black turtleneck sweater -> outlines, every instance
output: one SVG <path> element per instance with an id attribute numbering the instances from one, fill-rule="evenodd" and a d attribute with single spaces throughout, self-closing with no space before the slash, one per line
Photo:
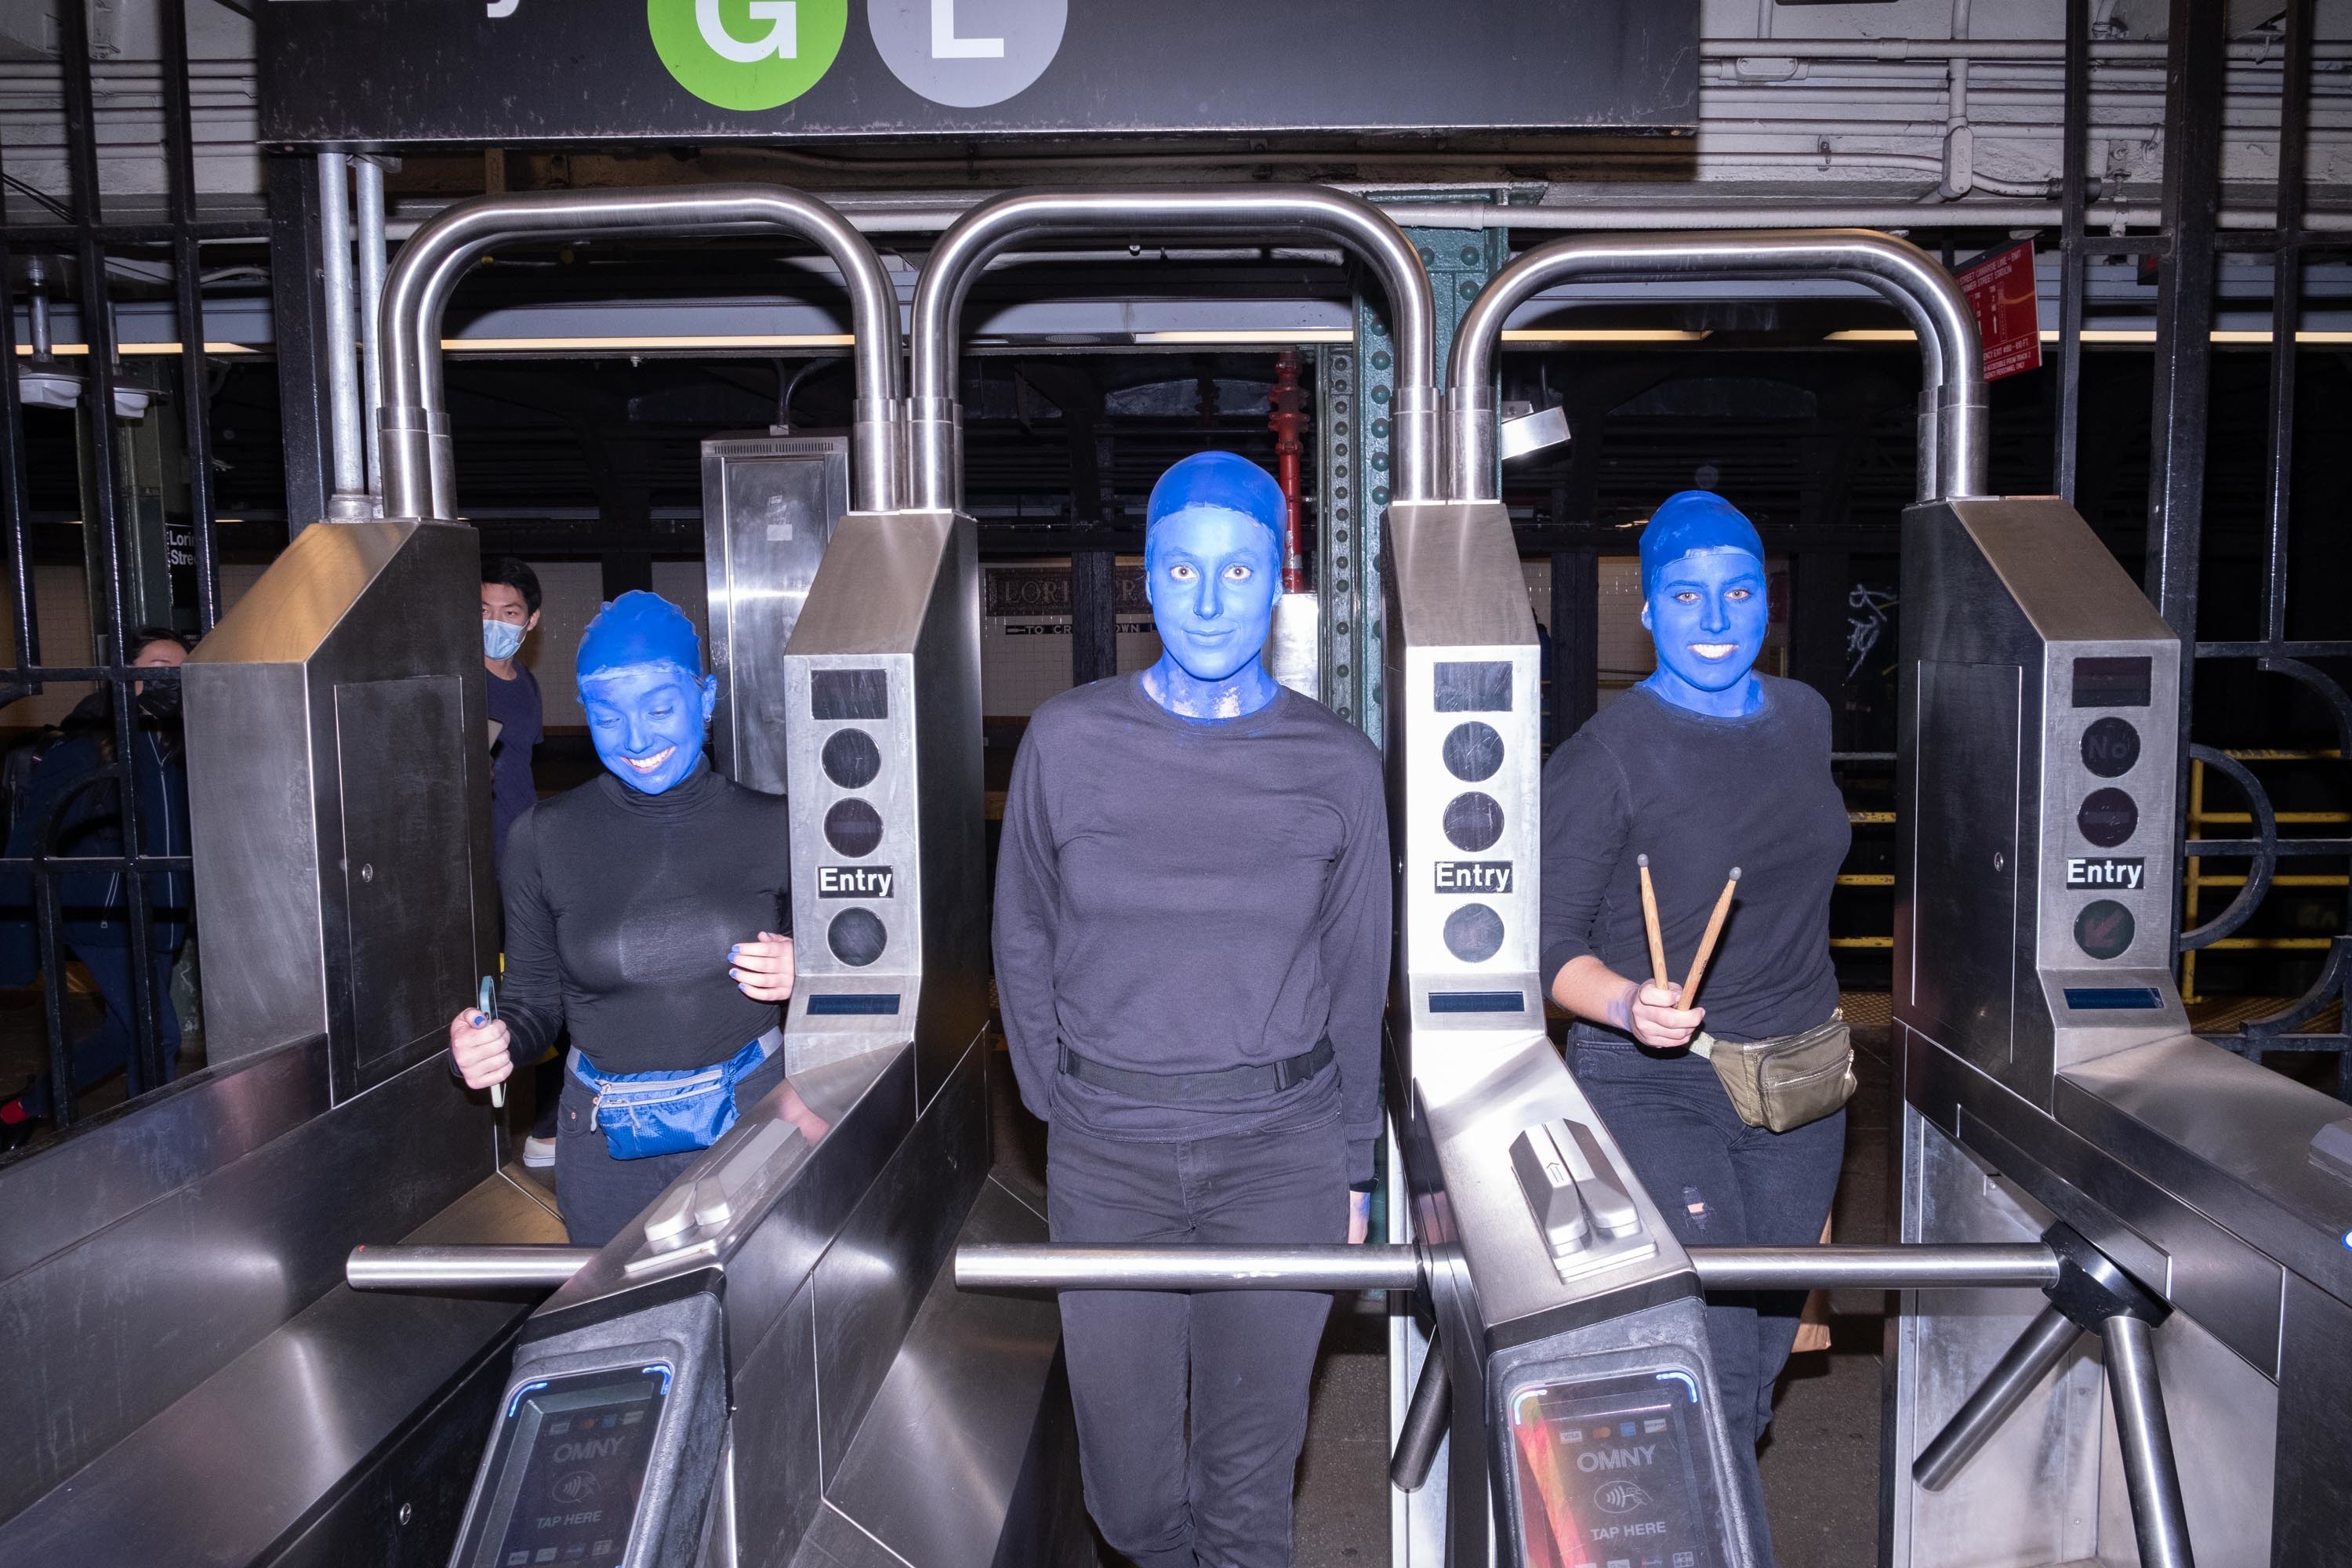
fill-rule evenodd
<path id="1" fill-rule="evenodd" d="M 606 773 L 580 788 L 539 803 L 515 820 L 502 865 L 507 946 L 499 1013 L 509 1024 L 517 1063 L 535 1061 L 568 1023 L 572 1044 L 603 1071 L 624 1073 L 692 1069 L 723 1061 L 777 1023 L 777 1006 L 751 1000 L 729 976 L 728 949 L 765 931 L 789 934 L 791 913 L 786 802 L 727 781 L 706 766 L 660 795 L 644 795 Z"/>

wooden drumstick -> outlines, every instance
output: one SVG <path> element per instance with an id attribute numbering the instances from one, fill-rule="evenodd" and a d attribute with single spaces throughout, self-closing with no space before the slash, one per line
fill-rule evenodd
<path id="1" fill-rule="evenodd" d="M 1677 1006 L 1685 1010 L 1691 1008 L 1707 963 L 1724 926 L 1741 873 L 1740 868 L 1734 867 L 1711 914 L 1710 919 L 1677 1003 Z"/>
<path id="2" fill-rule="evenodd" d="M 1637 856 L 1643 907 L 1654 982 L 1662 991 L 1668 986 L 1667 966 L 1656 900 L 1648 856 L 1642 854 Z"/>

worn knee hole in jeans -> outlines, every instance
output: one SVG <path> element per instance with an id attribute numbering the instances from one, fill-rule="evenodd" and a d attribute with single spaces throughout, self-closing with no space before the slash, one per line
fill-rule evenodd
<path id="1" fill-rule="evenodd" d="M 1706 1231 L 1711 1224 L 1711 1215 L 1703 1195 L 1696 1185 L 1685 1185 L 1682 1192 L 1682 1198 L 1691 1225 L 1696 1230 Z"/>

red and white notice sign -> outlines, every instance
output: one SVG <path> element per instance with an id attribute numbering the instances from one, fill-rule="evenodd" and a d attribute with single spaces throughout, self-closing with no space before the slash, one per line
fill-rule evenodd
<path id="1" fill-rule="evenodd" d="M 1985 379 L 1989 382 L 2041 366 L 2042 361 L 2033 243 L 2029 237 L 1985 255 L 1960 270 L 1956 278 L 1973 310 L 1980 335 Z"/>

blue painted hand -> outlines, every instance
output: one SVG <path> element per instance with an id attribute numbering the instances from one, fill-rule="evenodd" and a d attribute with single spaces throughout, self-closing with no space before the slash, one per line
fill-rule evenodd
<path id="1" fill-rule="evenodd" d="M 1643 626 L 1652 633 L 1659 668 L 1642 684 L 1664 702 L 1711 717 L 1739 717 L 1762 707 L 1762 688 L 1752 671 L 1769 627 L 1769 599 L 1761 542 L 1748 521 L 1727 503 L 1706 492 L 1686 490 L 1659 507 L 1642 540 Z"/>
<path id="2" fill-rule="evenodd" d="M 1162 657 L 1143 675 L 1144 689 L 1157 705 L 1180 717 L 1204 720 L 1234 719 L 1258 710 L 1275 699 L 1278 689 L 1263 666 L 1262 655 L 1280 584 L 1281 490 L 1263 469 L 1230 453 L 1203 453 L 1174 465 L 1155 488 L 1150 502 L 1146 546 L 1147 592 L 1163 647 Z"/>
<path id="3" fill-rule="evenodd" d="M 614 601 L 592 622 L 583 638 L 576 664 L 579 692 L 597 755 L 625 785 L 646 795 L 660 795 L 690 776 L 700 763 L 704 734 L 715 707 L 717 679 L 702 673 L 698 637 L 682 612 L 653 594 L 633 591 Z"/>

